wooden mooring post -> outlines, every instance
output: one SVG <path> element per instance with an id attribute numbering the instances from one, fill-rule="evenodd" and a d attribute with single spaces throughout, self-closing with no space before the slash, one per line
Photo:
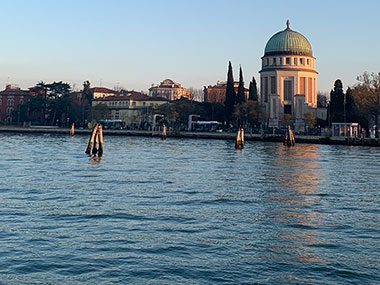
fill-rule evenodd
<path id="1" fill-rule="evenodd" d="M 93 128 L 91 136 L 89 141 L 88 146 L 85 152 L 86 154 L 90 154 L 91 152 L 91 150 L 95 137 L 96 134 L 98 129 L 98 122 Z"/>
<path id="2" fill-rule="evenodd" d="M 98 129 L 99 143 L 98 156 L 101 157 L 103 156 L 103 137 L 102 126 L 100 123 Z"/>
<path id="3" fill-rule="evenodd" d="M 167 136 L 167 128 L 165 124 L 163 126 L 162 133 L 162 137 L 161 135 L 162 140 L 165 140 Z"/>
<path id="4" fill-rule="evenodd" d="M 75 125 L 73 122 L 70 130 L 70 134 L 73 138 L 75 130 Z"/>
<path id="5" fill-rule="evenodd" d="M 288 129 L 287 129 L 284 141 L 284 145 L 289 146 L 294 146 L 295 144 L 295 140 L 294 135 L 291 129 L 290 125 L 288 125 Z"/>
<path id="6" fill-rule="evenodd" d="M 237 135 L 235 145 L 235 149 L 243 149 L 244 147 L 244 130 L 243 128 L 239 128 L 237 132 Z"/>

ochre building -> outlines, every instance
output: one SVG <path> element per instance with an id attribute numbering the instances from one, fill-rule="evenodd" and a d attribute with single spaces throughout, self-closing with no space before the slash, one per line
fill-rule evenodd
<path id="1" fill-rule="evenodd" d="M 217 84 L 213 86 L 210 85 L 206 88 L 205 86 L 203 93 L 204 91 L 204 98 L 205 102 L 212 103 L 214 102 L 219 103 L 223 103 L 224 105 L 226 94 L 227 82 L 225 81 L 217 81 Z M 236 93 L 238 92 L 238 88 L 239 82 L 234 82 L 234 88 Z M 244 90 L 246 101 L 248 98 L 249 90 L 245 88 Z"/>
<path id="2" fill-rule="evenodd" d="M 291 117 L 296 131 L 304 131 L 305 127 L 305 114 L 308 112 L 313 112 L 316 118 L 317 102 L 317 72 L 315 68 L 315 57 L 313 57 L 312 48 L 306 37 L 290 28 L 289 20 L 288 19 L 286 29 L 275 34 L 270 38 L 265 47 L 264 55 L 262 58 L 262 68 L 260 71 L 260 101 L 264 104 L 269 117 L 269 127 L 278 127 L 286 114 Z"/>
<path id="3" fill-rule="evenodd" d="M 92 102 L 92 106 L 94 107 L 99 104 L 106 104 L 108 111 L 108 115 L 106 119 L 117 120 L 121 120 L 128 126 L 139 126 L 143 123 L 149 119 L 146 118 L 148 110 L 153 110 L 159 106 L 168 102 L 165 98 L 158 97 L 156 98 L 134 91 L 129 91 L 127 95 L 117 96 L 110 96 L 94 99 Z"/>
<path id="4" fill-rule="evenodd" d="M 181 84 L 175 82 L 170 79 L 165 79 L 157 86 L 152 85 L 152 86 L 149 90 L 149 95 L 152 97 L 157 97 L 166 98 L 166 99 L 171 101 L 176 100 L 182 98 L 186 98 L 190 100 L 191 100 L 191 91 L 181 86 Z"/>

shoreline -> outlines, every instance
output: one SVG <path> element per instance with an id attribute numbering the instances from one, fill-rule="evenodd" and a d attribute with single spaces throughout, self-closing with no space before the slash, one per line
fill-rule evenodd
<path id="1" fill-rule="evenodd" d="M 364 138 L 363 140 L 359 138 L 353 138 L 347 139 L 343 137 L 308 136 L 302 135 L 295 135 L 295 139 L 296 143 L 326 144 L 333 145 L 350 145 L 363 146 L 380 147 L 377 139 Z M 27 128 L 12 126 L 0 126 L 0 133 L 10 133 L 33 134 L 60 134 L 69 136 L 70 128 L 61 128 L 46 126 L 34 126 Z M 168 133 L 167 138 L 180 138 L 203 139 L 236 140 L 236 133 L 185 132 L 180 132 L 178 133 Z M 159 131 L 123 130 L 110 130 L 104 129 L 103 132 L 105 136 L 133 136 L 156 137 L 161 137 L 161 132 Z M 276 142 L 283 143 L 283 136 L 279 135 L 266 135 L 263 137 L 259 134 L 253 134 L 245 133 L 245 141 L 259 141 Z M 74 134 L 81 135 L 90 135 L 92 131 L 91 129 L 76 129 Z"/>

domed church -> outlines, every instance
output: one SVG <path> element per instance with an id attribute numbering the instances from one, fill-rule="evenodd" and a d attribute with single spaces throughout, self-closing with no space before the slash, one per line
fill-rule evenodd
<path id="1" fill-rule="evenodd" d="M 290 24 L 288 19 L 286 29 L 275 34 L 270 38 L 265 47 L 264 55 L 262 58 L 262 68 L 260 71 L 260 101 L 264 105 L 269 116 L 268 127 L 278 127 L 286 114 L 290 115 L 296 131 L 305 131 L 305 114 L 308 112 L 313 112 L 316 118 L 317 100 L 317 72 L 315 68 L 315 59 L 312 53 L 312 49 L 310 44 L 306 37 L 290 28 Z"/>

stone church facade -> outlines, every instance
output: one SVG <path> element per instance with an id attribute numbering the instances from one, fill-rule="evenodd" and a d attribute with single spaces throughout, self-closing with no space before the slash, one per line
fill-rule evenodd
<path id="1" fill-rule="evenodd" d="M 281 122 L 285 118 L 291 119 L 294 124 L 295 131 L 305 131 L 305 114 L 308 112 L 313 112 L 316 119 L 317 103 L 317 72 L 315 68 L 315 57 L 313 57 L 311 45 L 307 39 L 301 34 L 291 29 L 288 19 L 286 29 L 275 34 L 267 42 L 262 60 L 262 68 L 260 71 L 260 101 L 265 107 L 268 117 L 268 127 L 279 127 Z"/>

